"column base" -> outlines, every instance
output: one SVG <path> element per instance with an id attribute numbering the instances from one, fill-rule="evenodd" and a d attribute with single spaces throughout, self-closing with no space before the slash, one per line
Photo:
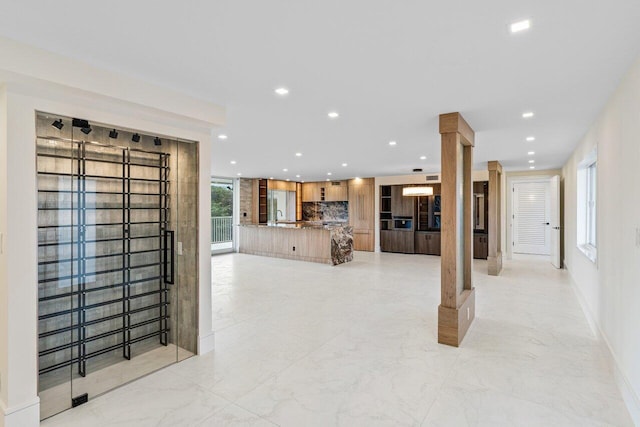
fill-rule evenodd
<path id="1" fill-rule="evenodd" d="M 0 399 L 0 427 L 21 427 L 38 426 L 40 421 L 40 407 L 39 398 L 37 397 L 31 401 L 15 407 L 6 408 L 3 402 Z"/>
<path id="2" fill-rule="evenodd" d="M 438 342 L 442 344 L 458 347 L 462 341 L 475 317 L 475 288 L 463 291 L 459 298 L 463 301 L 458 308 L 451 308 L 440 305 L 438 308 Z"/>
<path id="3" fill-rule="evenodd" d="M 502 253 L 498 252 L 496 256 L 488 256 L 487 260 L 488 262 L 488 275 L 499 276 L 502 270 Z"/>
<path id="4" fill-rule="evenodd" d="M 211 332 L 204 336 L 199 337 L 198 344 L 198 350 L 196 354 L 201 355 L 205 354 L 214 350 L 215 346 L 215 332 Z"/>

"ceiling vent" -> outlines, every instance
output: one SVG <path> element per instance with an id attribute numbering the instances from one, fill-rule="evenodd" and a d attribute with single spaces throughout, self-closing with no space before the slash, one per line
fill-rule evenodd
<path id="1" fill-rule="evenodd" d="M 426 177 L 426 181 L 438 181 L 439 179 L 439 175 L 427 175 Z"/>
<path id="2" fill-rule="evenodd" d="M 341 182 L 339 181 L 332 181 L 331 184 L 333 186 L 340 186 L 341 184 Z"/>
<path id="3" fill-rule="evenodd" d="M 413 172 L 421 172 L 424 170 L 421 168 L 415 168 L 414 167 Z"/>

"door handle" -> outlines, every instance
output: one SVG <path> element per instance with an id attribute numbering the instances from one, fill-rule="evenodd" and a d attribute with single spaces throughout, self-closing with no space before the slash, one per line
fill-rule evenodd
<path id="1" fill-rule="evenodd" d="M 549 222 L 545 222 L 545 223 L 542 224 L 544 225 L 550 225 L 550 223 Z"/>
<path id="2" fill-rule="evenodd" d="M 555 227 L 553 227 L 553 229 L 558 230 L 562 229 L 558 226 Z"/>
<path id="3" fill-rule="evenodd" d="M 163 271 L 164 279 L 165 283 L 170 284 L 174 284 L 175 275 L 174 274 L 174 251 L 175 235 L 174 231 L 169 230 L 165 230 L 164 241 L 164 256 Z M 169 240 L 170 242 L 170 252 L 169 249 Z M 170 274 L 169 271 L 169 262 L 170 264 Z"/>

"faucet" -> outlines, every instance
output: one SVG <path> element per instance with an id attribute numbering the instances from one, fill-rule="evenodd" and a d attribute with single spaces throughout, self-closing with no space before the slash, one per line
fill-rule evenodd
<path id="1" fill-rule="evenodd" d="M 279 216 L 284 217 L 282 210 L 277 209 L 277 212 L 281 215 Z"/>

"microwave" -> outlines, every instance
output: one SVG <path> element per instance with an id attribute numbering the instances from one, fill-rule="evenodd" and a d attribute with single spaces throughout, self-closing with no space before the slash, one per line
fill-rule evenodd
<path id="1" fill-rule="evenodd" d="M 413 219 L 412 217 L 394 217 L 393 220 L 394 229 L 397 230 L 411 230 L 413 229 L 412 225 Z"/>

